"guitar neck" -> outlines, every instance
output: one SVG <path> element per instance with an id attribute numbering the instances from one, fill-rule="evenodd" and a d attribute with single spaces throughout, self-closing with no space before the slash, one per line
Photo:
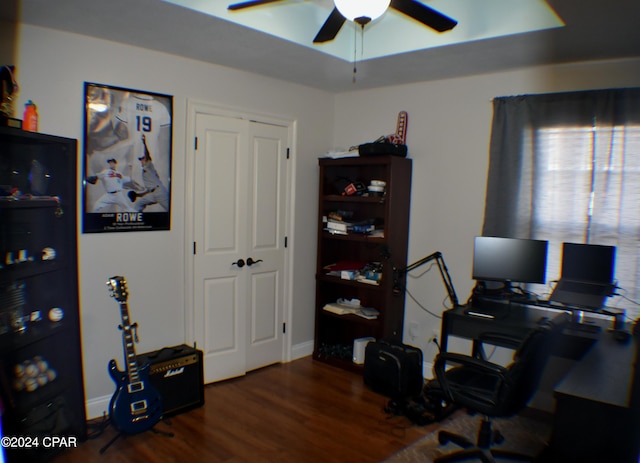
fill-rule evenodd
<path id="1" fill-rule="evenodd" d="M 139 375 L 138 366 L 134 343 L 133 330 L 134 328 L 131 322 L 129 314 L 128 306 L 126 302 L 120 302 L 121 317 L 123 334 L 123 340 L 125 359 L 127 366 L 127 373 L 131 384 L 139 381 Z"/>

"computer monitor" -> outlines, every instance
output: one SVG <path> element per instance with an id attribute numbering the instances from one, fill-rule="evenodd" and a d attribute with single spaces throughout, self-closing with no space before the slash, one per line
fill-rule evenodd
<path id="1" fill-rule="evenodd" d="M 508 287 L 511 283 L 537 283 L 542 284 L 546 283 L 546 270 L 548 241 L 542 240 L 520 239 L 512 238 L 479 236 L 474 238 L 474 248 L 472 278 L 476 280 L 506 282 Z"/>
<path id="2" fill-rule="evenodd" d="M 563 243 L 561 277 L 564 279 L 597 283 L 612 284 L 614 280 L 616 246 L 574 243 L 567 243 Z"/>

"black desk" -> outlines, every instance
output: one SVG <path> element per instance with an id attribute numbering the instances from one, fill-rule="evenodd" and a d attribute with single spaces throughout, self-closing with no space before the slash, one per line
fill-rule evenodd
<path id="1" fill-rule="evenodd" d="M 633 339 L 627 344 L 622 344 L 614 339 L 610 332 L 604 332 L 580 361 L 574 366 L 554 389 L 556 403 L 553 431 L 549 448 L 549 457 L 544 461 L 563 462 L 571 461 L 596 462 L 637 463 L 639 443 L 637 407 L 637 393 L 633 390 L 639 386 L 634 377 L 636 373 L 634 366 L 636 361 L 637 341 Z"/>
<path id="2" fill-rule="evenodd" d="M 616 341 L 610 331 L 613 322 L 605 318 L 593 318 L 581 326 L 573 325 L 564 330 L 554 355 L 577 360 L 554 387 L 555 408 L 553 430 L 550 443 L 542 461 L 549 462 L 596 462 L 637 463 L 640 440 L 640 384 L 640 372 L 635 369 L 637 341 L 633 339 L 625 344 Z M 544 317 L 552 318 L 564 310 L 534 304 L 510 301 L 484 301 L 482 307 L 458 307 L 445 311 L 442 318 L 441 347 L 443 351 L 447 350 L 449 335 L 473 340 L 473 354 L 478 354 L 481 342 L 513 348 L 513 340 L 521 340 Z M 470 312 L 489 314 L 494 318 L 470 315 Z"/>
<path id="3" fill-rule="evenodd" d="M 441 350 L 448 351 L 448 336 L 454 336 L 473 340 L 473 355 L 478 355 L 481 343 L 485 342 L 502 347 L 515 348 L 544 317 L 551 319 L 567 311 L 562 309 L 528 303 L 509 301 L 497 301 L 485 300 L 481 306 L 460 306 L 443 312 L 441 331 Z M 579 359 L 596 339 L 600 331 L 608 329 L 607 320 L 586 320 L 581 326 L 576 325 L 575 329 L 566 330 L 553 354 L 566 358 Z M 493 318 L 472 314 L 492 315 Z"/>

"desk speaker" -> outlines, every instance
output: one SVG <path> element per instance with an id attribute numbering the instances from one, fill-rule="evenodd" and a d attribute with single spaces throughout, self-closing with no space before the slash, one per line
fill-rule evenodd
<path id="1" fill-rule="evenodd" d="M 203 405 L 204 401 L 204 379 L 203 372 L 202 351 L 184 344 L 179 346 L 168 347 L 152 352 L 138 355 L 137 359 L 140 366 L 150 363 L 149 372 L 149 380 L 162 396 L 163 402 L 163 416 L 166 417 L 175 415 Z"/>

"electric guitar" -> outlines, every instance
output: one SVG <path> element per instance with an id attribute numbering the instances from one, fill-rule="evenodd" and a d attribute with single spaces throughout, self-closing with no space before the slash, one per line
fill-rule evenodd
<path id="1" fill-rule="evenodd" d="M 109 406 L 109 417 L 113 425 L 120 431 L 124 433 L 139 433 L 151 429 L 162 417 L 163 410 L 162 403 L 162 397 L 148 380 L 149 364 L 139 368 L 135 352 L 133 331 L 137 328 L 137 324 L 131 324 L 127 302 L 127 289 L 124 277 L 114 275 L 107 283 L 111 297 L 115 298 L 119 304 L 121 312 L 123 339 L 125 359 L 127 366 L 126 371 L 119 370 L 115 359 L 110 360 L 108 370 L 117 387 Z"/>

